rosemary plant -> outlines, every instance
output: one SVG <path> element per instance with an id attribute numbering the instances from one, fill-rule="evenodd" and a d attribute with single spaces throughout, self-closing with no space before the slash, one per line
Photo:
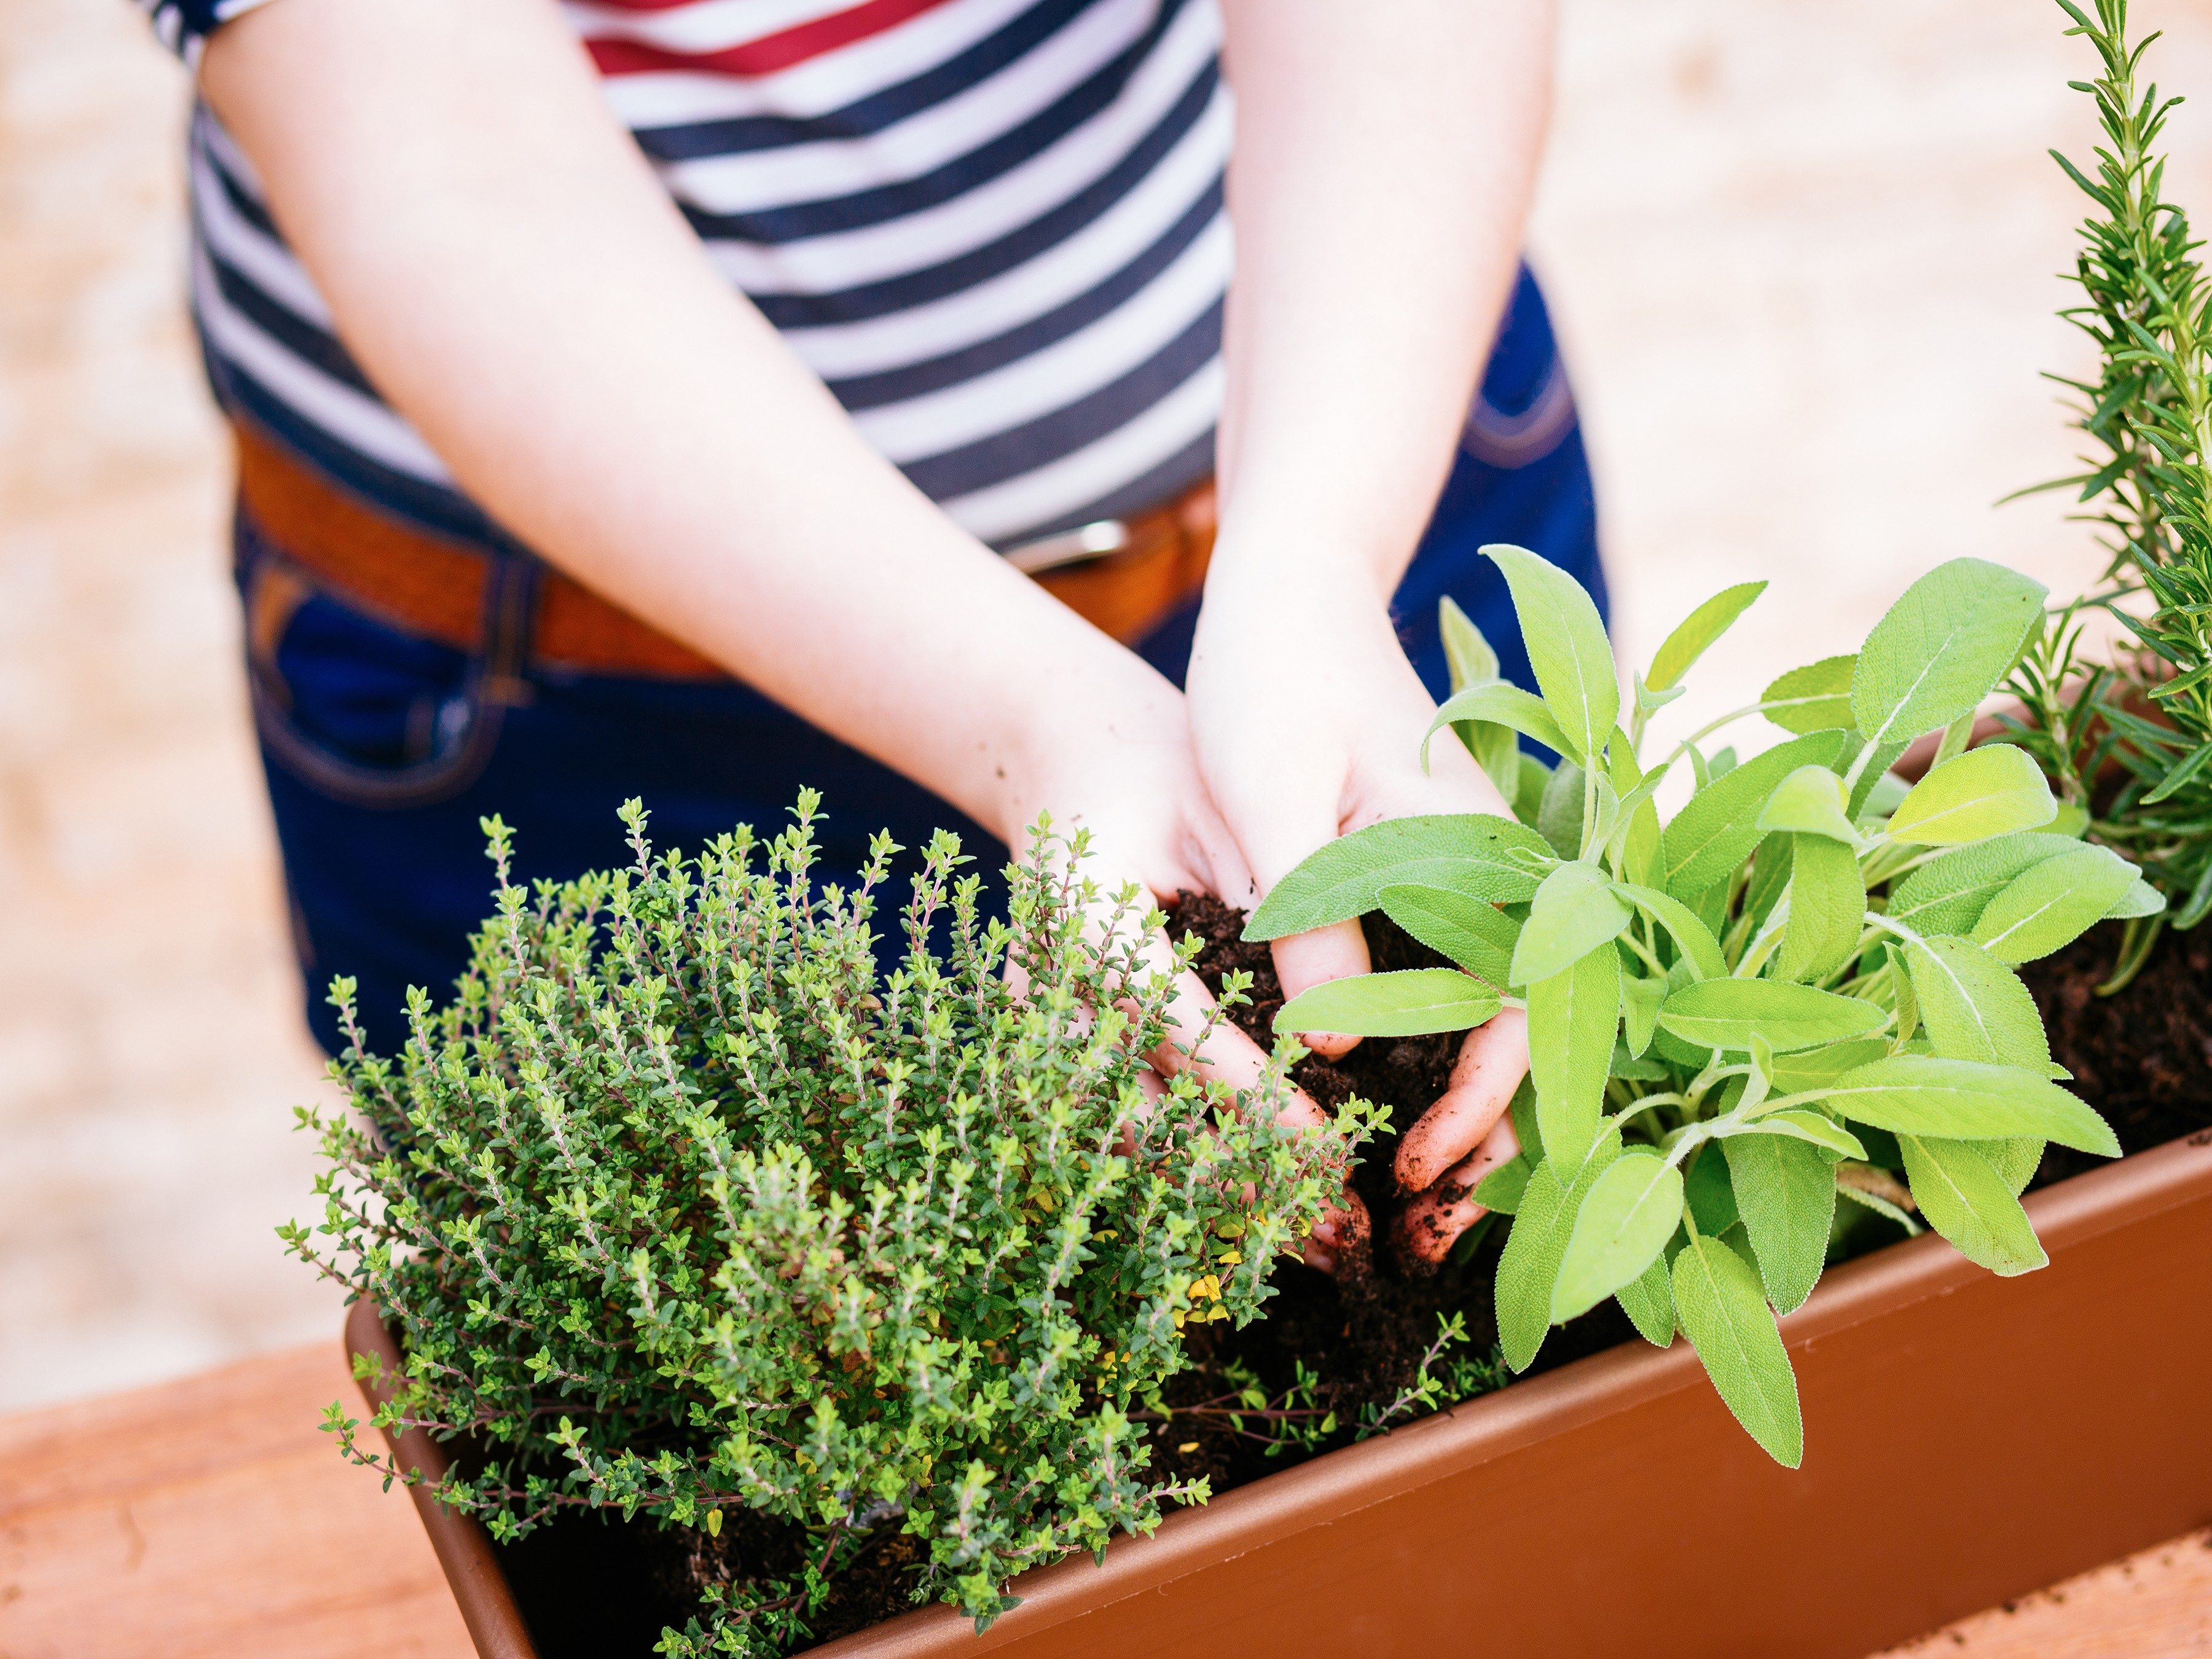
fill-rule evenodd
<path id="1" fill-rule="evenodd" d="M 450 1005 L 411 994 L 408 1041 L 389 1060 L 369 1053 L 341 980 L 333 990 L 354 1045 L 334 1066 L 354 1111 L 301 1115 L 324 1145 L 323 1221 L 284 1230 L 290 1249 L 381 1310 L 402 1334 L 405 1373 L 373 1424 L 471 1439 L 437 1496 L 510 1540 L 569 1511 L 605 1509 L 715 1537 L 732 1511 L 771 1517 L 786 1565 L 698 1548 L 719 1565 L 696 1618 L 661 1638 L 668 1656 L 775 1654 L 805 1635 L 832 1578 L 886 1533 L 909 1540 L 915 1598 L 953 1601 L 984 1625 L 1009 1605 L 1005 1582 L 1019 1569 L 1156 1526 L 1164 1504 L 1203 1501 L 1206 1491 L 1149 1473 L 1142 1409 L 1183 1364 L 1186 1323 L 1255 1316 L 1274 1261 L 1316 1221 L 1368 1125 L 1358 1109 L 1304 1134 L 1278 1125 L 1281 1066 L 1243 1100 L 1184 1073 L 1148 1094 L 1144 1057 L 1170 1039 L 1171 975 L 1146 969 L 1138 943 L 1148 907 L 1123 893 L 1102 930 L 1080 854 L 1040 830 L 1012 880 L 1008 919 L 985 923 L 953 836 L 933 840 L 904 910 L 904 963 L 879 977 L 870 921 L 894 847 L 880 837 L 858 891 L 815 884 L 809 794 L 791 828 L 765 845 L 741 829 L 692 858 L 653 855 L 638 804 L 626 806 L 634 867 L 527 891 L 507 880 L 508 832 L 489 821 L 498 901 Z M 397 1474 L 335 1404 L 328 1423 L 354 1461 Z"/>

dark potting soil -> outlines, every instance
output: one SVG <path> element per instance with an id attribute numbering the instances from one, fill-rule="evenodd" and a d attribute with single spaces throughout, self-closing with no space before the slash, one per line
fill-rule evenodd
<path id="1" fill-rule="evenodd" d="M 1327 1276 L 1291 1262 L 1279 1267 L 1267 1316 L 1240 1331 L 1218 1324 L 1189 1328 L 1193 1365 L 1167 1391 L 1178 1409 L 1235 1398 L 1248 1372 L 1273 1401 L 1280 1401 L 1306 1368 L 1315 1407 L 1337 1413 L 1336 1431 L 1314 1449 L 1262 1444 L 1255 1417 L 1239 1431 L 1222 1409 L 1176 1413 L 1152 1430 L 1153 1463 L 1164 1477 L 1207 1477 L 1217 1494 L 1353 1440 L 1364 1407 L 1385 1407 L 1412 1386 L 1443 1316 L 1462 1316 L 1468 1336 L 1458 1354 L 1488 1357 L 1496 1342 L 1491 1285 L 1502 1240 L 1494 1227 L 1437 1272 L 1409 1273 L 1382 1243 L 1398 1201 L 1391 1173 L 1397 1137 L 1443 1091 L 1460 1039 L 1450 1035 L 1364 1042 L 1337 1062 L 1309 1056 L 1292 1078 L 1325 1108 L 1356 1096 L 1390 1107 L 1393 1126 L 1366 1149 L 1353 1182 L 1376 1221 L 1377 1244 L 1366 1270 Z M 2095 995 L 2118 957 L 2121 927 L 2108 922 L 2057 954 L 2021 969 L 2048 1027 L 2054 1058 L 2075 1074 L 2071 1086 L 2106 1115 L 2127 1152 L 2212 1131 L 2212 930 L 2165 935 L 2133 983 L 2112 998 Z M 728 1514 L 719 1539 L 593 1513 L 568 1517 L 497 1552 L 543 1659 L 644 1659 L 665 1624 L 679 1627 L 699 1609 L 697 1585 L 729 1574 L 797 1575 L 805 1534 L 756 1515 Z M 1266 1048 L 1282 1000 L 1267 946 L 1243 942 L 1243 915 L 1206 896 L 1184 894 L 1170 910 L 1170 933 L 1201 939 L 1197 970 L 1212 989 L 1232 970 L 1251 974 L 1250 1000 L 1230 1016 Z M 835 1581 L 830 1602 L 809 1624 L 823 1643 L 908 1610 L 915 1542 L 887 1528 L 857 1564 Z M 1549 1336 L 1532 1370 L 1540 1372 L 1637 1337 L 1611 1302 Z M 1379 915 L 1364 923 L 1377 969 L 1444 965 L 1444 961 Z M 2041 1187 L 2100 1165 L 2104 1160 L 2052 1146 L 2033 1182 Z"/>

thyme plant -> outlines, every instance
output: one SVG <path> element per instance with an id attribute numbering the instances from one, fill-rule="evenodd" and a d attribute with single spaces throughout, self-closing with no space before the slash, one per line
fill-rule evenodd
<path id="1" fill-rule="evenodd" d="M 418 1426 L 474 1444 L 437 1495 L 512 1540 L 570 1510 L 611 1510 L 715 1536 L 737 1510 L 772 1516 L 799 1545 L 787 1573 L 734 1561 L 658 1650 L 673 1656 L 776 1653 L 803 1636 L 831 1580 L 886 1528 L 915 1541 L 915 1598 L 953 1601 L 983 1625 L 1012 1604 L 1005 1583 L 1022 1568 L 1156 1526 L 1164 1504 L 1203 1501 L 1206 1487 L 1156 1477 L 1135 1413 L 1182 1364 L 1186 1322 L 1252 1319 L 1268 1296 L 1271 1265 L 1316 1221 L 1367 1127 L 1358 1109 L 1305 1134 L 1278 1125 L 1281 1066 L 1243 1100 L 1185 1072 L 1152 1090 L 1144 1057 L 1170 1040 L 1171 975 L 1147 969 L 1139 945 L 1148 908 L 1123 893 L 1103 923 L 1073 845 L 1040 831 L 1012 878 L 1007 919 L 985 921 L 955 837 L 934 838 L 903 910 L 904 962 L 879 977 L 871 926 L 893 847 L 880 836 L 857 891 L 816 884 L 810 794 L 789 829 L 765 843 L 741 828 L 693 858 L 652 853 L 638 804 L 623 809 L 635 857 L 630 869 L 526 890 L 508 879 L 509 832 L 488 821 L 499 895 L 453 1000 L 410 993 L 407 1042 L 388 1060 L 370 1053 L 343 980 L 333 989 L 352 1047 L 333 1066 L 353 1111 L 301 1114 L 326 1155 L 322 1223 L 284 1230 L 289 1249 L 380 1308 L 402 1334 L 405 1370 L 374 1427 Z M 397 1474 L 336 1405 L 329 1423 L 354 1461 Z"/>
<path id="2" fill-rule="evenodd" d="M 2117 853 L 2055 830 L 2058 803 L 2033 761 L 2014 745 L 1966 749 L 1974 714 L 2043 623 L 2043 588 L 2001 566 L 1957 559 L 1916 581 L 1852 654 L 1784 674 L 1753 706 L 1719 716 L 1654 763 L 1640 753 L 1646 720 L 1765 586 L 1735 586 L 1698 608 L 1663 644 L 1626 708 L 1601 619 L 1573 580 L 1526 550 L 1489 548 L 1508 580 L 1541 696 L 1482 674 L 1474 655 L 1431 730 L 1456 727 L 1486 765 L 1513 768 L 1518 816 L 1448 815 L 1384 822 L 1321 848 L 1268 894 L 1246 937 L 1267 939 L 1381 910 L 1458 966 L 1354 976 L 1309 990 L 1283 1007 L 1277 1029 L 1398 1036 L 1476 1027 L 1509 1002 L 1527 1009 L 1531 1077 L 1511 1108 L 1520 1155 L 1483 1179 L 1476 1200 L 1512 1218 L 1495 1286 L 1504 1359 L 1525 1370 L 1552 1327 L 1613 1297 L 1651 1342 L 1686 1335 L 1738 1420 L 1779 1462 L 1795 1467 L 1803 1447 L 1796 1384 L 1776 1322 L 1808 1296 L 1827 1259 L 1839 1197 L 1915 1227 L 1914 1211 L 1977 1264 L 2013 1275 L 2046 1261 L 2019 1200 L 2047 1141 L 2116 1156 L 2111 1128 L 2059 1083 L 2036 1007 L 2013 968 L 2061 947 L 2101 917 L 2154 913 L 2159 896 Z M 1729 723 L 1756 714 L 1784 728 L 1788 739 L 1741 763 L 1703 746 Z M 1944 731 L 1934 767 L 1910 787 L 1887 769 L 1912 738 Z M 1534 789 L 1498 732 L 1539 741 L 1563 757 Z M 1684 766 L 1694 789 L 1663 823 L 1655 792 Z M 1470 646 L 1470 624 L 1448 616 L 1447 632 Z"/>
<path id="3" fill-rule="evenodd" d="M 2100 530 L 2109 562 L 2103 588 L 2064 608 L 2025 658 L 2010 686 L 2029 712 L 2014 738 L 2036 756 L 2069 805 L 2093 816 L 2092 836 L 2128 852 L 2173 899 L 2172 925 L 2191 928 L 2212 909 L 2212 296 L 2185 212 L 2166 196 L 2161 138 L 2178 98 L 2163 97 L 2141 74 L 2154 35 L 2131 38 L 2126 0 L 2093 0 L 2094 14 L 2069 0 L 2058 1 L 2099 57 L 2100 76 L 2072 85 L 2094 100 L 2106 140 L 2087 172 L 2054 150 L 2054 158 L 2090 200 L 2074 275 L 2085 302 L 2065 312 L 2094 344 L 2098 367 L 2090 380 L 2060 380 L 2076 395 L 2075 423 L 2092 445 L 2081 472 L 2044 487 L 2073 487 Z M 2109 665 L 2082 660 L 2079 618 L 2085 609 L 2110 611 L 2127 629 L 2133 646 Z M 2155 915 L 2131 921 L 2111 988 L 2117 988 L 2139 968 L 2165 919 Z"/>

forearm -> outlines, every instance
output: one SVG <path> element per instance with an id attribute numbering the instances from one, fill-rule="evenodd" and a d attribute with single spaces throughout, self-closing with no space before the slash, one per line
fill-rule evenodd
<path id="1" fill-rule="evenodd" d="M 1401 0 L 1359 8 L 1333 0 L 1223 0 L 1238 119 L 1229 194 L 1238 252 L 1226 318 L 1227 394 L 1219 448 L 1223 521 L 1218 586 L 1241 582 L 1251 565 L 1283 575 L 1281 560 L 1353 562 L 1386 597 L 1404 569 L 1451 463 L 1459 431 L 1514 280 L 1549 100 L 1553 17 L 1547 0 Z"/>
<path id="2" fill-rule="evenodd" d="M 719 276 L 629 139 L 605 112 L 588 65 L 547 0 L 281 0 L 218 33 L 202 65 L 204 93 L 262 175 L 278 221 L 331 307 L 344 341 L 374 382 L 500 523 L 556 564 L 847 741 L 895 766 L 1005 835 L 1042 805 L 1020 713 L 1042 699 L 1122 696 L 1135 662 L 957 528 L 865 444 L 830 395 Z"/>

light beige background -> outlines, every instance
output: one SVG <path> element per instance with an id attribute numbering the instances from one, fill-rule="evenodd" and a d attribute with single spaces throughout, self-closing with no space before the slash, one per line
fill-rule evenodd
<path id="1" fill-rule="evenodd" d="M 265 1346 L 335 1336 L 334 1304 L 273 1243 L 273 1224 L 307 1211 L 311 1148 L 288 1131 L 290 1106 L 317 1093 L 319 1064 L 301 1033 L 270 830 L 244 713 L 223 548 L 223 457 L 182 315 L 179 140 L 186 88 L 124 0 L 0 0 L 0 1410 L 155 1379 Z M 1913 574 L 1962 552 L 2014 562 L 2063 589 L 2094 574 L 2083 535 L 2049 498 L 1992 511 L 1996 496 L 2066 467 L 2071 450 L 2039 369 L 2081 361 L 2054 308 L 2078 205 L 2042 151 L 2086 140 L 2086 104 L 2063 87 L 2087 61 L 2039 0 L 1861 0 L 1848 8 L 1771 0 L 1567 0 L 1561 96 L 1534 242 L 1578 373 L 1624 641 L 1644 655 L 1687 606 L 1721 584 L 1760 574 L 1776 581 L 1734 653 L 1700 676 L 1688 712 L 1744 702 L 1778 669 L 1848 647 Z M 2138 0 L 2179 35 L 2158 57 L 2163 79 L 2212 94 L 2212 21 L 2203 9 Z M 2183 195 L 2204 202 L 2212 131 L 2189 110 L 2179 119 Z"/>

